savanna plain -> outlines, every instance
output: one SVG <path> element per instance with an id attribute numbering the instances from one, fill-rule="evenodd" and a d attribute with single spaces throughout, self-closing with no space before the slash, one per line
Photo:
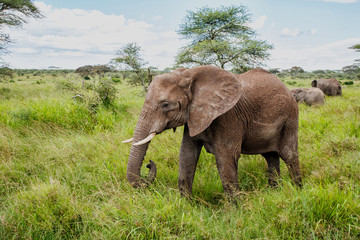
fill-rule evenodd
<path id="1" fill-rule="evenodd" d="M 155 182 L 146 189 L 133 189 L 126 180 L 126 169 L 130 146 L 120 142 L 131 137 L 144 100 L 143 88 L 130 86 L 125 80 L 102 84 L 98 77 L 84 82 L 72 72 L 62 73 L 56 71 L 34 76 L 29 73 L 17 76 L 11 81 L 0 82 L 0 239 L 360 239 L 360 80 L 351 85 L 343 85 L 343 97 L 326 97 L 325 106 L 311 107 L 299 104 L 299 153 L 303 182 L 301 190 L 292 184 L 286 166 L 281 162 L 281 180 L 278 187 L 270 188 L 267 184 L 266 161 L 259 155 L 250 156 L 242 155 L 239 161 L 239 181 L 241 190 L 235 199 L 228 199 L 224 194 L 213 155 L 202 151 L 194 181 L 192 200 L 181 197 L 177 189 L 178 159 L 182 130 L 164 132 L 152 140 L 144 162 L 152 160 L 157 164 L 158 172 Z M 280 78 L 290 88 L 309 87 L 312 79 L 291 79 Z M 113 98 L 111 102 L 101 101 L 103 93 L 108 94 L 109 88 Z M 143 163 L 142 175 L 146 176 L 148 172 Z"/>

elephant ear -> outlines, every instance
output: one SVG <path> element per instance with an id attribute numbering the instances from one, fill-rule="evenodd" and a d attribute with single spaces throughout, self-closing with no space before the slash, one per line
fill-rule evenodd
<path id="1" fill-rule="evenodd" d="M 317 80 L 313 80 L 311 84 L 313 88 L 314 87 L 317 87 Z"/>
<path id="2" fill-rule="evenodd" d="M 191 101 L 189 108 L 189 117 L 187 122 L 190 136 L 195 136 L 207 129 L 214 119 L 230 110 L 238 101 L 240 97 L 241 83 L 234 74 L 220 68 L 212 66 L 200 66 L 189 70 L 188 70 L 183 73 L 186 77 L 180 85 L 189 89 Z"/>

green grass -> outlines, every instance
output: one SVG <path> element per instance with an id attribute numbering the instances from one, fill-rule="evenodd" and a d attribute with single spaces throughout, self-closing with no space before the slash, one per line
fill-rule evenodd
<path id="1" fill-rule="evenodd" d="M 148 189 L 133 189 L 128 183 L 125 176 L 130 145 L 120 142 L 131 137 L 144 99 L 140 88 L 132 88 L 124 83 L 115 84 L 118 91 L 115 103 L 111 107 L 100 106 L 95 113 L 90 111 L 85 103 L 72 99 L 73 91 L 59 88 L 57 82 L 65 80 L 80 86 L 80 81 L 73 77 L 59 77 L 43 76 L 39 79 L 25 76 L 12 83 L 0 83 L 0 239 L 360 239 L 360 93 L 359 82 L 343 88 L 343 97 L 327 97 L 323 107 L 310 107 L 300 104 L 299 139 L 299 153 L 304 185 L 302 190 L 292 186 L 286 166 L 281 162 L 282 178 L 280 186 L 274 189 L 267 186 L 266 162 L 261 156 L 242 156 L 239 162 L 240 195 L 233 201 L 229 201 L 224 194 L 213 156 L 202 150 L 195 178 L 192 200 L 181 198 L 177 188 L 178 157 L 182 130 L 164 132 L 153 140 L 147 153 L 146 160 L 151 159 L 158 165 L 158 175 L 154 183 Z M 292 80 L 290 87 L 307 86 L 310 80 Z M 147 169 L 143 166 L 142 174 L 147 175 Z"/>

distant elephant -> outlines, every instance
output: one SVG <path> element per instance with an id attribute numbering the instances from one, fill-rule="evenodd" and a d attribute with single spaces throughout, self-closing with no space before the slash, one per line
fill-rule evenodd
<path id="1" fill-rule="evenodd" d="M 292 89 L 291 92 L 293 96 L 298 103 L 304 103 L 309 106 L 316 105 L 324 105 L 324 102 L 325 96 L 322 90 L 318 88 L 313 87 L 311 88 L 306 88 L 308 89 L 302 88 Z"/>
<path id="2" fill-rule="evenodd" d="M 325 94 L 331 96 L 335 96 L 340 95 L 341 97 L 342 93 L 341 84 L 335 78 L 331 78 L 329 79 L 325 79 L 313 80 L 311 84 L 313 86 L 311 87 L 316 87 L 321 89 L 324 93 Z"/>
<path id="3" fill-rule="evenodd" d="M 225 192 L 231 195 L 239 189 L 238 182 L 238 160 L 241 154 L 260 154 L 265 157 L 268 165 L 269 184 L 273 186 L 277 184 L 276 180 L 280 173 L 280 157 L 284 160 L 295 183 L 301 186 L 301 180 L 298 156 L 298 106 L 290 92 L 282 82 L 267 71 L 260 69 L 254 69 L 240 75 L 236 75 L 217 67 L 211 66 L 200 66 L 190 69 L 179 69 L 172 72 L 156 76 L 149 86 L 145 101 L 136 126 L 133 138 L 124 142 L 133 141 L 127 167 L 127 178 L 133 187 L 137 187 L 147 184 L 145 179 L 141 178 L 140 171 L 149 143 L 154 136 L 166 130 L 185 125 L 182 142 L 180 148 L 178 186 L 181 194 L 185 196 L 191 196 L 195 171 L 200 153 L 203 146 L 209 152 L 215 155 L 218 170 Z M 150 168 L 150 175 L 154 175 L 152 169 L 157 169 L 152 161 Z"/>

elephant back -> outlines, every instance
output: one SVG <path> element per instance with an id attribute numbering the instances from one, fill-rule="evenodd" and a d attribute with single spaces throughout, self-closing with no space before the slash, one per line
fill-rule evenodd
<path id="1" fill-rule="evenodd" d="M 342 95 L 341 84 L 335 78 L 331 78 L 329 79 L 325 79 L 313 80 L 311 84 L 313 86 L 311 87 L 316 87 L 321 89 L 324 93 L 325 94 L 331 96 Z"/>

